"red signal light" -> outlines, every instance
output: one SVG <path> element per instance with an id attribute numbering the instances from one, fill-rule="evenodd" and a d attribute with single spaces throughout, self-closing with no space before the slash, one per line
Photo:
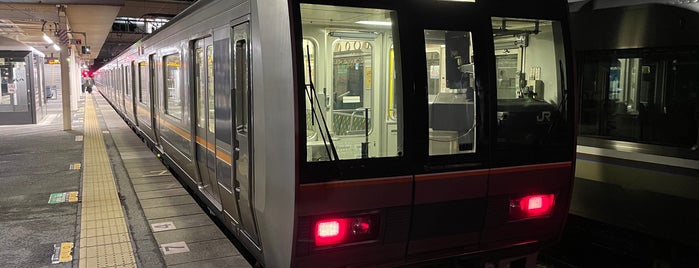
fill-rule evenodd
<path id="1" fill-rule="evenodd" d="M 82 71 L 81 69 L 81 73 L 82 77 L 94 77 L 95 73 L 90 71 L 91 70 L 86 69 L 83 69 Z"/>
<path id="2" fill-rule="evenodd" d="M 555 196 L 554 194 L 540 194 L 536 195 L 531 195 L 513 199 L 510 200 L 510 218 L 517 219 L 531 217 L 541 216 L 550 214 L 553 211 Z"/>

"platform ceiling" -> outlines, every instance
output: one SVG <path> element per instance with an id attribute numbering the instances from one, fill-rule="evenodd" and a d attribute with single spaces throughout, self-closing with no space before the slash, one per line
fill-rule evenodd
<path id="1" fill-rule="evenodd" d="M 178 14 L 197 0 L 64 0 L 60 1 L 48 0 L 12 0 L 0 2 L 0 36 L 16 40 L 33 47 L 50 57 L 52 53 L 57 58 L 58 54 L 43 38 L 44 33 L 53 36 L 54 42 L 59 39 L 52 34 L 57 30 L 66 29 L 65 24 L 69 24 L 70 38 L 81 40 L 82 45 L 90 46 L 91 54 L 79 54 L 82 59 L 100 62 L 111 58 L 144 36 L 144 34 L 122 33 L 112 32 L 112 26 L 116 17 L 147 18 L 157 17 L 170 18 Z"/>

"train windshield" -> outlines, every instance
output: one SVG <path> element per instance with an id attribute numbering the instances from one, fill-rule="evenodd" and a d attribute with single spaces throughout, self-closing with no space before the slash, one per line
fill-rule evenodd
<path id="1" fill-rule="evenodd" d="M 492 21 L 496 66 L 497 108 L 497 144 L 499 150 L 526 149 L 553 149 L 569 142 L 567 110 L 566 67 L 562 26 L 559 21 L 495 17 Z"/>
<path id="2" fill-rule="evenodd" d="M 393 43 L 394 11 L 368 8 L 345 7 L 311 4 L 301 4 L 305 82 L 307 161 L 311 162 L 399 156 L 397 141 L 399 135 L 396 120 L 401 117 L 395 109 L 396 97 L 395 68 Z"/>
<path id="3" fill-rule="evenodd" d="M 429 155 L 442 155 L 472 153 L 476 151 L 476 122 L 475 117 L 477 109 L 475 98 L 475 65 L 473 59 L 473 44 L 471 32 L 467 31 L 450 31 L 429 29 L 424 31 L 427 68 L 428 100 L 429 151 Z"/>
<path id="4" fill-rule="evenodd" d="M 696 50 L 689 49 L 675 52 L 657 51 L 653 52 L 643 51 L 617 51 L 588 53 L 582 55 L 580 135 L 588 137 L 659 145 L 696 150 L 699 146 L 699 119 L 697 119 L 699 98 L 697 92 L 699 68 L 699 58 L 696 54 Z"/>

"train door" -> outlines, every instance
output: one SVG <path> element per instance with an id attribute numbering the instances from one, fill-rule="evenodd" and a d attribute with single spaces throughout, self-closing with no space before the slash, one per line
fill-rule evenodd
<path id="1" fill-rule="evenodd" d="M 195 119 L 196 148 L 195 153 L 197 170 L 199 175 L 199 188 L 218 209 L 221 210 L 221 202 L 216 174 L 216 167 L 217 163 L 216 152 L 215 121 L 213 71 L 213 39 L 211 37 L 203 39 L 196 40 L 193 47 L 194 64 L 193 85 L 195 88 L 195 103 L 194 107 Z"/>
<path id="2" fill-rule="evenodd" d="M 122 64 L 122 66 L 118 67 L 118 84 L 121 91 L 120 94 L 120 105 L 122 109 L 121 110 L 125 112 L 124 116 L 128 116 L 128 111 L 126 108 L 126 100 L 127 96 L 126 91 L 127 91 L 127 87 L 125 84 L 125 68 Z"/>
<path id="3" fill-rule="evenodd" d="M 138 76 L 138 63 L 133 60 L 129 66 L 129 73 L 130 87 L 129 89 L 132 95 L 130 99 L 132 103 L 130 108 L 133 112 L 133 124 L 138 127 L 139 124 L 138 115 L 137 110 L 139 98 L 138 97 L 138 91 L 140 80 Z"/>
<path id="4" fill-rule="evenodd" d="M 231 63 L 231 43 L 230 38 L 231 30 L 229 25 L 221 28 L 214 30 L 212 59 L 214 92 L 215 108 L 214 114 L 215 126 L 216 153 L 221 157 L 216 159 L 216 175 L 218 179 L 220 196 L 224 215 L 228 219 L 224 222 L 235 230 L 242 228 L 242 223 L 238 207 L 237 193 L 234 189 L 234 182 L 235 178 L 233 174 L 233 121 L 232 117 L 233 113 L 232 93 L 234 90 L 232 74 L 234 66 Z"/>
<path id="5" fill-rule="evenodd" d="M 156 61 L 155 63 L 156 55 L 154 54 L 149 55 L 148 69 L 149 83 L 148 88 L 150 95 L 150 106 L 151 124 L 154 135 L 155 142 L 156 146 L 161 146 L 160 138 L 159 121 L 158 117 L 159 117 L 158 111 L 159 103 L 160 96 L 158 94 L 157 85 L 158 81 L 157 77 Z"/>
<path id="6" fill-rule="evenodd" d="M 116 99 L 116 106 L 119 107 L 119 111 L 123 109 L 123 95 L 119 77 L 120 75 L 120 66 L 116 65 L 112 74 L 111 79 L 114 86 L 116 90 L 115 89 Z"/>
<path id="7" fill-rule="evenodd" d="M 127 119 L 125 120 L 129 121 L 133 115 L 132 112 L 133 112 L 132 93 L 132 88 L 130 79 L 131 75 L 130 65 L 123 65 L 123 77 L 124 99 L 124 115 Z"/>
<path id="8" fill-rule="evenodd" d="M 234 155 L 233 160 L 234 189 L 237 201 L 242 224 L 248 238 L 258 245 L 259 243 L 253 211 L 254 207 L 253 200 L 254 187 L 253 172 L 253 151 L 251 146 L 252 142 L 252 129 L 251 112 L 252 88 L 250 68 L 251 51 L 250 50 L 250 23 L 247 21 L 233 26 L 233 53 L 234 87 L 233 104 L 234 108 L 233 113 L 234 132 L 233 135 Z"/>

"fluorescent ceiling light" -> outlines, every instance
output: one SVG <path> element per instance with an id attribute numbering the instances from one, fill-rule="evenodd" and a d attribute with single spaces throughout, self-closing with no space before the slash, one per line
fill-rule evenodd
<path id="1" fill-rule="evenodd" d="M 355 23 L 360 24 L 368 25 L 385 26 L 391 26 L 392 24 L 392 22 L 388 21 L 358 21 Z"/>
<path id="2" fill-rule="evenodd" d="M 378 34 L 373 32 L 330 32 L 329 35 L 334 37 L 343 38 L 349 38 L 364 39 L 368 39 L 372 40 L 376 38 Z"/>
<path id="3" fill-rule="evenodd" d="M 60 51 L 61 50 L 59 46 L 57 44 L 53 44 L 53 47 L 56 51 Z"/>
<path id="4" fill-rule="evenodd" d="M 53 40 L 48 36 L 45 34 L 43 34 L 43 38 L 47 43 L 52 44 L 53 44 Z"/>

